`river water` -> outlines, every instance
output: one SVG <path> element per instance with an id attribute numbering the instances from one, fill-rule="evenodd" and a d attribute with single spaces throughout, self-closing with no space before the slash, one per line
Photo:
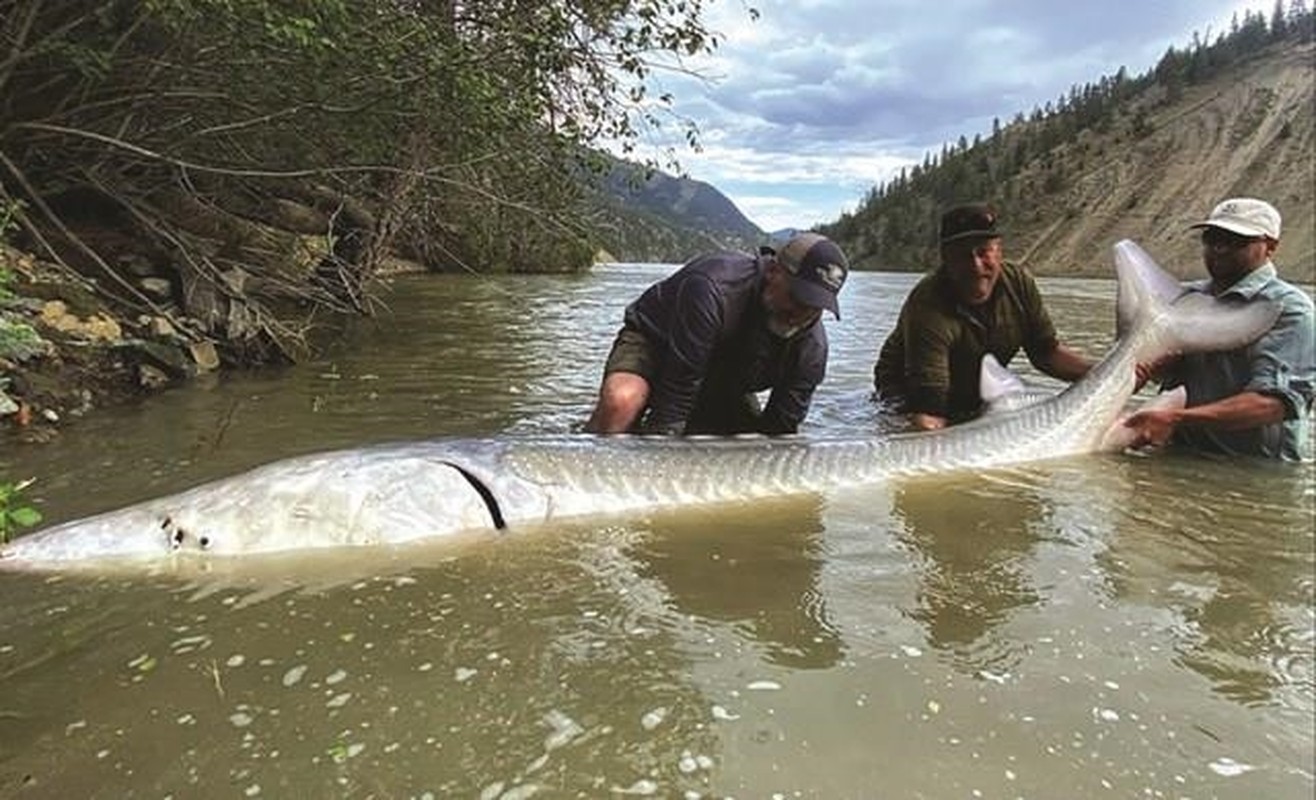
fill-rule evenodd
<path id="1" fill-rule="evenodd" d="M 354 549 L 164 567 L 147 574 L 0 574 L 0 797 L 712 798 L 1309 798 L 1313 797 L 1314 489 L 1313 468 L 1231 463 L 1177 454 L 1078 457 L 1006 470 L 913 479 L 862 491 L 604 519 L 392 549 Z M 296 453 L 422 436 L 570 432 L 586 417 L 623 305 L 669 267 L 618 264 L 578 277 L 401 277 L 384 295 L 389 311 L 355 323 L 341 344 L 318 362 L 191 385 L 76 422 L 52 444 L 0 452 L 0 474 L 38 479 L 29 492 L 51 523 L 122 505 Z M 865 433 L 878 423 L 866 397 L 873 359 L 914 276 L 856 273 L 844 291 L 842 321 L 829 323 L 833 360 L 804 433 Z M 1112 282 L 1048 279 L 1042 286 L 1063 337 L 1088 354 L 1101 355 L 1112 341 Z"/>

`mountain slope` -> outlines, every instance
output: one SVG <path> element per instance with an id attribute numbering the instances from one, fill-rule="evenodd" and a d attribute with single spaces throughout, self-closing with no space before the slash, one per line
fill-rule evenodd
<path id="1" fill-rule="evenodd" d="M 1282 275 L 1308 283 L 1316 279 L 1316 76 L 1313 66 L 1316 50 L 1309 37 L 1289 36 L 1267 44 L 1229 39 L 1184 54 L 1172 50 L 1154 71 L 1130 81 L 1122 73 L 1070 94 L 1069 108 L 1022 117 L 985 140 L 950 148 L 887 185 L 876 188 L 861 208 L 822 229 L 845 247 L 858 268 L 921 271 L 936 263 L 935 225 L 939 210 L 955 202 L 988 199 L 1000 209 L 1008 256 L 1040 274 L 1110 276 L 1110 245 L 1122 238 L 1133 238 L 1168 269 L 1182 276 L 1203 276 L 1198 239 L 1186 226 L 1205 217 L 1215 202 L 1230 196 L 1249 195 L 1271 200 L 1284 216 L 1284 233 L 1276 259 Z"/>
<path id="2" fill-rule="evenodd" d="M 1101 249 L 1122 238 L 1133 238 L 1170 269 L 1182 275 L 1201 272 L 1199 239 L 1185 226 L 1204 217 L 1218 200 L 1237 195 L 1259 196 L 1278 206 L 1285 220 L 1277 262 L 1287 276 L 1310 282 L 1316 274 L 1316 178 L 1312 171 L 1316 147 L 1316 83 L 1313 79 L 1313 45 L 1307 44 L 1270 51 L 1207 84 L 1186 89 L 1180 102 L 1146 113 L 1143 135 L 1111 143 L 1103 157 L 1057 192 L 1003 211 L 1007 218 L 1020 218 L 1011 248 L 1016 256 L 1042 274 L 1108 274 L 1108 253 Z M 1149 105 L 1159 86 L 1137 102 Z"/>
<path id="3" fill-rule="evenodd" d="M 623 161 L 610 160 L 610 166 L 602 176 L 593 181 L 596 206 L 601 219 L 592 229 L 608 257 L 615 260 L 680 262 L 700 251 L 723 248 L 752 250 L 766 235 L 738 209 L 734 203 L 713 186 L 701 181 L 678 177 Z"/>

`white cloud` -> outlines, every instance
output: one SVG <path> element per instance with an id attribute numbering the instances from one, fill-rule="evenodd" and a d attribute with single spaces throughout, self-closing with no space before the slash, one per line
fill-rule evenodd
<path id="1" fill-rule="evenodd" d="M 711 183 L 732 198 L 751 219 L 767 229 L 834 220 L 875 186 L 949 141 L 989 132 L 993 116 L 1004 122 L 1125 66 L 1134 75 L 1151 68 L 1169 46 L 1187 47 L 1195 30 L 1213 36 L 1227 30 L 1231 17 L 1251 8 L 1270 16 L 1271 0 L 1109 0 L 1101 3 L 1030 0 L 753 0 L 762 18 L 752 21 L 745 1 L 709 4 L 705 22 L 725 38 L 713 56 L 688 61 L 710 79 L 700 81 L 676 74 L 663 75 L 660 83 L 677 97 L 676 111 L 697 122 L 705 150 L 694 154 L 677 145 L 679 162 L 692 177 Z M 675 142 L 659 131 L 646 141 L 654 149 Z"/>

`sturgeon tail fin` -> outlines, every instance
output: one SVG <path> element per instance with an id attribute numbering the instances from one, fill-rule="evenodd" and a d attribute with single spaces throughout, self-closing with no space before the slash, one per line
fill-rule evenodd
<path id="1" fill-rule="evenodd" d="M 1130 240 L 1123 240 L 1114 245 L 1118 282 L 1117 331 L 1121 339 L 1150 325 L 1154 334 L 1141 342 L 1137 356 L 1140 361 L 1153 361 L 1163 356 L 1181 353 L 1231 350 L 1249 344 L 1270 329 L 1281 312 L 1279 305 L 1268 301 L 1241 302 L 1218 299 L 1203 293 L 1184 290 L 1176 279 L 1157 265 L 1143 249 Z"/>

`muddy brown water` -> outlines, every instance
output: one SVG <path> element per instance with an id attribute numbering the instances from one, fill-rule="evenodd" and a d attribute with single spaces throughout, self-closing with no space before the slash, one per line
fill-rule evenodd
<path id="1" fill-rule="evenodd" d="M 404 548 L 328 551 L 160 568 L 149 574 L 0 574 L 0 797 L 746 798 L 1026 797 L 1309 798 L 1313 795 L 1314 487 L 1313 469 L 1168 455 L 1077 457 L 1005 470 L 924 478 L 828 496 L 579 521 L 498 536 L 466 536 Z M 77 422 L 50 445 L 0 452 L 0 474 L 38 479 L 29 492 L 52 522 L 120 506 L 295 453 L 426 436 L 569 432 L 586 416 L 622 306 L 667 267 L 623 264 L 578 277 L 399 279 L 386 296 L 390 312 L 355 324 L 343 343 L 318 362 L 189 386 Z M 805 431 L 861 434 L 878 424 L 866 397 L 872 362 L 913 276 L 855 274 L 844 292 L 842 322 L 830 322 L 833 360 Z M 1048 279 L 1042 286 L 1064 337 L 1095 356 L 1111 344 L 1112 282 Z"/>

